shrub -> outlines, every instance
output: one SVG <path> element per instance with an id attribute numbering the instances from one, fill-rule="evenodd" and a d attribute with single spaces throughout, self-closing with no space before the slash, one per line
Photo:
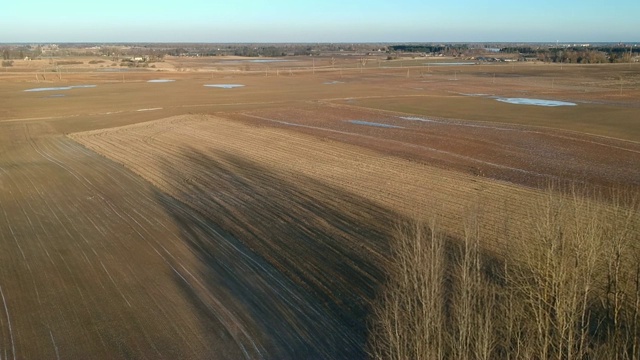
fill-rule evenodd
<path id="1" fill-rule="evenodd" d="M 80 61 L 59 61 L 58 60 L 57 65 L 75 65 L 84 64 L 84 62 Z"/>

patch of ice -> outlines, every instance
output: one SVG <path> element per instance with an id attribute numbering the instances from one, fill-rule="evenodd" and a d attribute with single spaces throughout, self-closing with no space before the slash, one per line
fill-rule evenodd
<path id="1" fill-rule="evenodd" d="M 486 97 L 491 96 L 490 94 L 478 93 L 459 93 L 460 95 L 474 97 Z"/>
<path id="2" fill-rule="evenodd" d="M 358 120 L 350 120 L 347 122 L 354 124 L 361 125 L 378 127 L 389 128 L 393 128 L 404 129 L 404 127 L 386 124 L 373 122 Z"/>
<path id="3" fill-rule="evenodd" d="M 94 88 L 98 85 L 78 85 L 74 86 L 56 87 L 36 88 L 24 90 L 24 92 L 32 92 L 51 91 L 55 91 L 70 90 L 76 88 Z"/>
<path id="4" fill-rule="evenodd" d="M 552 100 L 537 99 L 527 98 L 502 98 L 500 97 L 495 99 L 501 102 L 520 105 L 529 105 L 550 107 L 565 106 L 576 106 L 576 103 L 560 101 Z"/>
<path id="5" fill-rule="evenodd" d="M 430 119 L 423 118 L 419 117 L 398 117 L 401 119 L 412 121 L 416 121 L 433 123 L 445 125 L 450 126 L 456 126 L 478 128 L 483 128 L 502 131 L 520 131 L 516 129 L 500 127 L 484 125 L 466 123 L 462 123 L 451 121 L 441 121 Z"/>
<path id="6" fill-rule="evenodd" d="M 138 112 L 149 111 L 161 110 L 163 108 L 147 108 L 145 109 L 139 109 L 137 110 Z"/>
<path id="7" fill-rule="evenodd" d="M 74 86 L 70 86 L 70 88 L 94 88 L 98 86 L 96 85 L 78 85 Z"/>
<path id="8" fill-rule="evenodd" d="M 238 84 L 206 84 L 203 86 L 208 87 L 218 88 L 227 89 L 231 89 L 236 88 L 243 87 L 246 85 Z"/>
<path id="9" fill-rule="evenodd" d="M 415 121 L 428 122 L 438 122 L 434 120 L 417 117 L 398 117 L 405 120 Z"/>

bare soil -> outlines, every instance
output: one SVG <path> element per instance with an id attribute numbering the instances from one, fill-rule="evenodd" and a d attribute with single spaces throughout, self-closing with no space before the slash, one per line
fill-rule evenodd
<path id="1" fill-rule="evenodd" d="M 364 358 L 370 305 L 384 281 L 390 233 L 399 219 L 437 215 L 445 228 L 455 228 L 468 212 L 480 207 L 488 248 L 500 249 L 497 226 L 512 228 L 505 220 L 527 216 L 528 205 L 540 196 L 539 188 L 552 178 L 609 188 L 639 189 L 640 91 L 639 65 L 560 66 L 544 64 L 485 65 L 438 68 L 425 66 L 423 60 L 371 61 L 363 68 L 357 59 L 298 59 L 290 63 L 213 64 L 212 59 L 166 59 L 166 65 L 155 71 L 100 72 L 100 64 L 71 65 L 58 74 L 46 69 L 49 64 L 20 63 L 0 73 L 0 355 L 11 358 Z M 477 94 L 573 101 L 579 106 L 568 108 L 543 108 L 499 103 L 492 98 L 462 95 Z M 98 85 L 61 91 L 29 92 L 25 89 L 76 85 Z M 211 89 L 204 84 L 235 83 L 246 85 L 237 89 Z M 355 124 L 350 119 L 403 127 L 385 128 Z M 146 81 L 165 77 L 176 82 L 157 84 Z M 419 117 L 426 121 L 407 120 L 400 117 Z"/>

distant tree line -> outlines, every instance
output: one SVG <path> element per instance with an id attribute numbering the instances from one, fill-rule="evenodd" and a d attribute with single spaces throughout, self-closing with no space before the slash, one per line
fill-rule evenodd
<path id="1" fill-rule="evenodd" d="M 335 44 L 329 43 L 303 44 L 147 44 L 71 44 L 49 45 L 8 45 L 0 46 L 3 61 L 28 58 L 35 59 L 43 57 L 48 58 L 73 55 L 80 56 L 100 56 L 109 57 L 115 62 L 127 57 L 145 57 L 149 62 L 160 61 L 166 56 L 226 56 L 231 55 L 247 57 L 279 57 L 292 55 L 301 56 L 309 56 L 342 54 L 347 55 L 355 53 L 362 54 L 386 52 L 391 60 L 402 53 L 420 55 L 433 54 L 460 57 L 474 57 L 483 56 L 488 52 L 484 44 L 445 43 L 405 44 Z M 492 46 L 503 54 L 519 55 L 520 59 L 535 59 L 539 61 L 559 63 L 605 63 L 630 62 L 640 53 L 640 49 L 634 50 L 630 47 L 619 44 L 615 45 L 569 46 L 539 45 L 498 45 Z"/>
<path id="2" fill-rule="evenodd" d="M 499 48 L 499 52 L 503 54 L 516 54 L 520 55 L 522 59 L 527 58 L 535 58 L 540 61 L 559 63 L 579 63 L 583 64 L 594 63 L 606 63 L 631 62 L 634 55 L 632 49 L 626 46 L 620 45 L 576 46 L 561 47 L 545 46 L 528 46 L 504 46 Z M 485 49 L 476 47 L 470 47 L 469 44 L 401 44 L 388 46 L 388 52 L 395 53 L 406 53 L 439 54 L 450 56 L 477 56 L 487 51 Z"/>
<path id="3" fill-rule="evenodd" d="M 268 57 L 277 57 L 286 56 L 287 52 L 284 48 L 280 47 L 273 46 L 257 47 L 243 46 L 235 49 L 234 55 L 238 56 L 255 57 L 261 56 Z"/>
<path id="4" fill-rule="evenodd" d="M 20 59 L 24 59 L 25 57 L 34 58 L 39 56 L 43 53 L 39 47 L 31 48 L 26 46 L 14 47 L 10 47 L 7 46 L 0 48 L 0 50 L 2 53 L 2 60 Z"/>
<path id="5" fill-rule="evenodd" d="M 607 63 L 630 62 L 633 56 L 633 52 L 630 47 L 618 46 L 591 46 L 587 47 L 583 46 L 561 47 L 525 47 L 504 47 L 500 49 L 501 53 L 519 54 L 526 57 L 535 56 L 539 61 L 558 63 L 579 63 L 583 64 L 596 63 Z"/>
<path id="6" fill-rule="evenodd" d="M 433 45 L 393 45 L 388 48 L 392 51 L 398 52 L 421 53 L 434 53 L 441 52 L 445 50 L 445 46 Z"/>

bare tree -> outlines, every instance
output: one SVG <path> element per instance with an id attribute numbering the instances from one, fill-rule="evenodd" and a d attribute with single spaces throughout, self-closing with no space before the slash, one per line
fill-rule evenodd
<path id="1" fill-rule="evenodd" d="M 392 261 L 386 285 L 379 304 L 375 308 L 375 321 L 372 326 L 371 353 L 375 359 L 610 359 L 640 360 L 640 214 L 640 205 L 631 197 L 623 194 L 595 200 L 596 194 L 581 196 L 577 190 L 566 195 L 550 189 L 523 219 L 513 219 L 514 226 L 505 226 L 500 236 L 508 240 L 501 252 L 487 252 L 482 246 L 497 240 L 483 238 L 482 230 L 485 223 L 480 206 L 473 206 L 459 217 L 463 226 L 460 239 L 449 237 L 438 231 L 436 222 L 406 222 L 397 227 L 393 241 Z"/>

